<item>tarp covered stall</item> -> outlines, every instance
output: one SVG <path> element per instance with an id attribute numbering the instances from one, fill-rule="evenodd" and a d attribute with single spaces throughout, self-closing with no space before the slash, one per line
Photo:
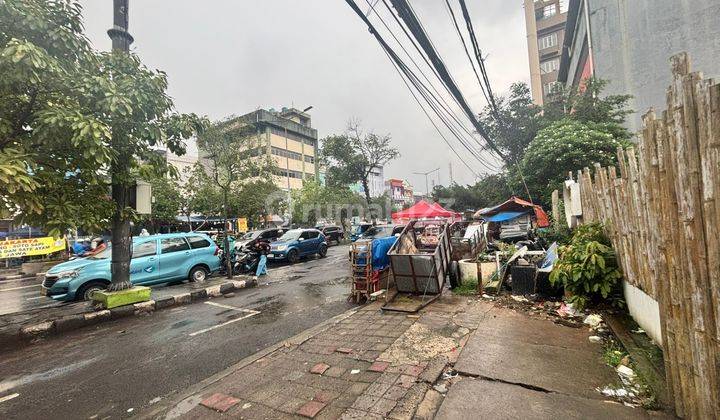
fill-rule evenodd
<path id="1" fill-rule="evenodd" d="M 477 212 L 472 216 L 476 219 L 483 219 L 489 221 L 492 217 L 497 216 L 501 218 L 511 217 L 513 213 L 527 213 L 534 219 L 538 227 L 542 228 L 550 226 L 549 218 L 541 206 L 532 203 L 513 196 L 506 201 L 496 206 L 482 209 Z M 504 219 L 508 221 L 513 219 Z"/>

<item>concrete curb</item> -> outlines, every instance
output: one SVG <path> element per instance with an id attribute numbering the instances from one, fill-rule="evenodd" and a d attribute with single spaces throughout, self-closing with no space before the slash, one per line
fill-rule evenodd
<path id="1" fill-rule="evenodd" d="M 249 356 L 229 367 L 189 387 L 183 392 L 174 398 L 168 400 L 162 404 L 155 407 L 149 412 L 139 414 L 140 419 L 162 419 L 169 420 L 180 416 L 194 407 L 198 402 L 197 397 L 204 389 L 237 371 L 273 353 L 282 348 L 301 344 L 345 319 L 364 309 L 364 307 L 350 309 L 325 321 L 301 332 L 296 335 L 281 341 Z"/>
<path id="2" fill-rule="evenodd" d="M 34 339 L 48 337 L 64 333 L 103 322 L 152 312 L 170 307 L 189 304 L 204 300 L 210 297 L 217 297 L 227 293 L 254 286 L 258 283 L 254 280 L 232 280 L 224 283 L 186 293 L 164 297 L 144 302 L 119 307 L 108 310 L 101 310 L 62 317 L 20 327 L 16 332 L 0 333 L 0 342 L 3 348 L 11 347 L 18 344 L 27 344 Z"/>

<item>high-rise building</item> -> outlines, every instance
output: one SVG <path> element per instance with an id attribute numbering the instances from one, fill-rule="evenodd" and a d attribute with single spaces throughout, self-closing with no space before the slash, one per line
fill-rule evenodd
<path id="1" fill-rule="evenodd" d="M 254 125 L 258 131 L 260 142 L 260 150 L 273 158 L 276 168 L 274 179 L 277 186 L 285 190 L 289 190 L 302 188 L 303 179 L 318 179 L 319 175 L 317 162 L 318 158 L 317 153 L 318 137 L 317 130 L 312 128 L 310 115 L 294 108 L 284 108 L 280 111 L 261 109 L 238 117 L 238 121 Z"/>
<path id="2" fill-rule="evenodd" d="M 671 56 L 680 52 L 688 52 L 694 68 L 711 77 L 720 76 L 720 3 L 716 0 L 696 0 L 688 1 L 666 0 L 635 0 L 631 1 L 601 0 L 570 0 L 566 27 L 566 33 L 558 80 L 569 88 L 578 87 L 584 79 L 591 76 L 608 81 L 602 95 L 631 95 L 628 106 L 634 112 L 627 117 L 626 126 L 632 133 L 642 129 L 642 115 L 652 107 L 662 109 L 666 99 L 667 86 L 672 82 L 669 60 Z"/>
<path id="3" fill-rule="evenodd" d="M 382 166 L 377 166 L 372 168 L 368 177 L 368 188 L 370 197 L 375 198 L 381 196 L 385 191 L 384 170 Z M 350 189 L 355 192 L 364 196 L 365 193 L 364 188 L 361 182 L 350 185 Z"/>
<path id="4" fill-rule="evenodd" d="M 565 23 L 567 15 L 567 0 L 524 0 L 526 22 L 531 88 L 533 100 L 537 105 L 542 105 L 557 81 L 565 29 Z"/>

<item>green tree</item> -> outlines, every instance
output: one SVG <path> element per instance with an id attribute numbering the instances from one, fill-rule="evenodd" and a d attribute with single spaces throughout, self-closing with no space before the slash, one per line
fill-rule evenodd
<path id="1" fill-rule="evenodd" d="M 480 115 L 480 122 L 502 152 L 511 162 L 516 163 L 520 162 L 527 147 L 534 138 L 539 130 L 543 127 L 544 121 L 542 115 L 543 109 L 533 103 L 530 91 L 526 84 L 518 82 L 511 85 L 510 92 L 507 97 L 501 97 L 497 99 L 499 121 L 488 106 Z"/>
<path id="2" fill-rule="evenodd" d="M 22 220 L 49 228 L 50 233 L 57 234 L 70 227 L 100 228 L 112 221 L 113 245 L 113 279 L 109 290 L 120 290 L 129 287 L 130 219 L 136 215 L 128 206 L 129 190 L 138 178 L 166 172 L 166 163 L 152 150 L 162 145 L 180 156 L 185 153 L 183 140 L 202 130 L 204 121 L 193 114 L 174 113 L 172 99 L 166 94 L 167 79 L 164 73 L 147 69 L 134 54 L 98 53 L 92 50 L 82 31 L 81 8 L 76 1 L 8 0 L 0 3 L 0 68 L 4 76 L 0 84 L 0 153 L 20 159 L 24 167 L 9 167 L 9 173 L 15 172 L 17 180 L 2 189 L 3 203 L 13 207 Z M 108 184 L 113 184 L 112 205 L 107 205 Z"/>
<path id="3" fill-rule="evenodd" d="M 226 227 L 230 215 L 238 212 L 241 205 L 238 201 L 238 194 L 232 194 L 242 188 L 242 181 L 257 178 L 271 179 L 273 166 L 272 162 L 264 153 L 259 136 L 254 126 L 235 119 L 228 119 L 214 123 L 198 137 L 197 143 L 204 160 L 208 163 L 205 169 L 207 177 L 200 177 L 209 193 L 209 198 L 221 196 L 222 214 Z M 227 258 L 227 268 L 228 277 L 232 277 L 231 261 Z M 227 256 L 229 251 L 229 243 L 226 236 L 224 247 Z M 216 201 L 208 201 L 205 205 L 209 211 Z"/>
<path id="4" fill-rule="evenodd" d="M 155 176 L 148 180 L 151 185 L 153 201 L 152 206 L 152 213 L 146 219 L 151 223 L 154 232 L 157 232 L 160 224 L 168 224 L 177 222 L 177 216 L 181 211 L 183 205 L 183 201 L 180 186 L 178 180 L 172 176 Z"/>
<path id="5" fill-rule="evenodd" d="M 514 194 L 514 190 L 510 188 L 512 182 L 505 173 L 486 175 L 474 184 L 465 186 L 454 183 L 447 187 L 443 186 L 436 186 L 432 194 L 433 199 L 447 208 L 453 209 L 457 211 L 476 210 L 481 208 L 488 207 L 501 203 Z"/>
<path id="6" fill-rule="evenodd" d="M 625 140 L 616 138 L 607 130 L 607 124 L 585 123 L 569 119 L 559 121 L 540 131 L 529 147 L 523 159 L 521 167 L 525 174 L 528 187 L 538 195 L 540 200 L 546 204 L 550 202 L 550 195 L 554 189 L 560 188 L 568 173 L 596 163 L 606 166 L 614 164 L 616 160 L 616 152 L 618 147 L 625 147 L 630 144 Z"/>
<path id="7" fill-rule="evenodd" d="M 314 226 L 321 218 L 336 221 L 345 227 L 347 218 L 365 211 L 368 206 L 362 197 L 355 193 L 345 186 L 322 185 L 316 181 L 304 181 L 302 189 L 292 191 L 292 219 L 308 226 Z"/>
<path id="8" fill-rule="evenodd" d="M 399 151 L 391 145 L 391 135 L 380 136 L 374 133 L 364 133 L 357 122 L 351 122 L 344 134 L 330 136 L 323 139 L 320 155 L 322 163 L 327 167 L 327 185 L 347 187 L 357 182 L 362 185 L 365 193 L 365 199 L 368 206 L 372 203 L 369 186 L 369 177 L 374 168 L 381 167 L 390 161 L 399 157 Z M 377 215 L 371 214 L 374 220 Z"/>

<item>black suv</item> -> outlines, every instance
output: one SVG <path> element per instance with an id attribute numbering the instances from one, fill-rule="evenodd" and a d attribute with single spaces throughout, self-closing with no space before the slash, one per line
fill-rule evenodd
<path id="1" fill-rule="evenodd" d="M 344 233 L 341 227 L 335 226 L 325 226 L 323 227 L 318 227 L 318 230 L 320 230 L 326 238 L 327 243 L 334 242 L 339 245 L 344 237 Z"/>

